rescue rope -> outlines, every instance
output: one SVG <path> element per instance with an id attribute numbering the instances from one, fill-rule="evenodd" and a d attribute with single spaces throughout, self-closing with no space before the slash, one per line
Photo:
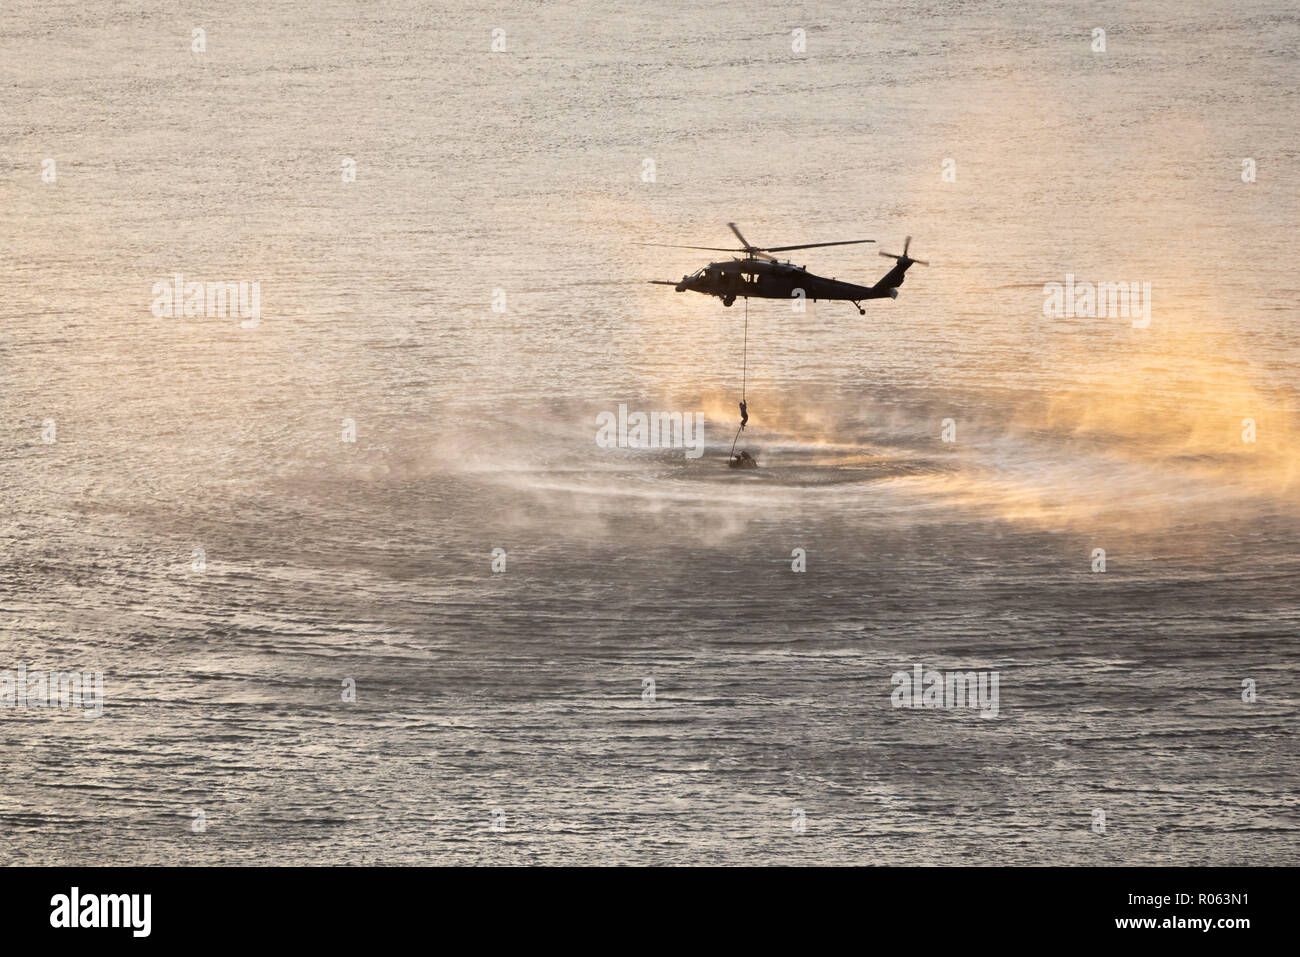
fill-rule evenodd
<path id="1" fill-rule="evenodd" d="M 748 297 L 744 297 L 744 335 L 742 355 L 742 404 L 747 401 L 746 391 L 747 387 L 747 338 L 748 316 Z M 740 432 L 744 429 L 743 419 L 741 424 L 738 428 L 733 441 L 729 458 L 734 457 L 734 452 Z"/>

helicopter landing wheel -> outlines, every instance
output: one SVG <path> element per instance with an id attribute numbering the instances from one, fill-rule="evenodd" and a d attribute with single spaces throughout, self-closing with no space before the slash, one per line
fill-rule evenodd
<path id="1" fill-rule="evenodd" d="M 860 307 L 859 306 L 859 311 L 860 315 L 865 315 L 865 309 Z"/>
<path id="2" fill-rule="evenodd" d="M 735 296 L 727 296 L 723 298 L 723 303 L 724 307 L 728 307 L 732 306 L 735 300 Z"/>

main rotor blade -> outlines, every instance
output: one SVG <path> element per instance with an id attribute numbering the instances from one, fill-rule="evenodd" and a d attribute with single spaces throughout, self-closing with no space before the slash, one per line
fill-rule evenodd
<path id="1" fill-rule="evenodd" d="M 640 245 L 653 246 L 668 248 L 681 248 L 712 251 L 737 252 L 743 252 L 747 250 L 727 247 L 706 247 L 687 245 L 671 244 L 649 243 L 640 243 Z"/>
<path id="2" fill-rule="evenodd" d="M 728 223 L 728 226 L 742 243 L 746 251 L 753 249 L 758 247 L 753 247 L 741 233 L 735 223 Z"/>
<path id="3" fill-rule="evenodd" d="M 867 243 L 872 243 L 876 241 L 869 239 L 861 239 L 863 240 L 843 241 L 784 246 L 780 247 L 764 247 L 765 251 L 775 252 L 840 245 Z"/>

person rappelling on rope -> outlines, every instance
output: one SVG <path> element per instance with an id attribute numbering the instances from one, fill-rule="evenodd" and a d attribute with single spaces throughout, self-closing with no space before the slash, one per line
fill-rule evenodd
<path id="1" fill-rule="evenodd" d="M 747 405 L 746 400 L 742 399 L 739 404 L 740 410 L 742 416 L 740 426 L 737 431 L 729 458 L 729 466 L 733 468 L 757 468 L 757 463 L 747 451 L 735 452 L 735 446 L 740 434 L 744 429 L 748 420 Z"/>

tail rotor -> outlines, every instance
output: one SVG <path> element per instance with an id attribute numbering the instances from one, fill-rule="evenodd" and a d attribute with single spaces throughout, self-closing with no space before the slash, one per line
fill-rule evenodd
<path id="1" fill-rule="evenodd" d="M 892 254 L 882 251 L 878 254 L 884 257 L 895 259 L 900 266 L 909 266 L 913 263 L 928 266 L 930 262 L 916 259 L 909 257 L 908 252 L 912 236 L 907 236 L 905 239 L 904 250 L 902 254 Z"/>

